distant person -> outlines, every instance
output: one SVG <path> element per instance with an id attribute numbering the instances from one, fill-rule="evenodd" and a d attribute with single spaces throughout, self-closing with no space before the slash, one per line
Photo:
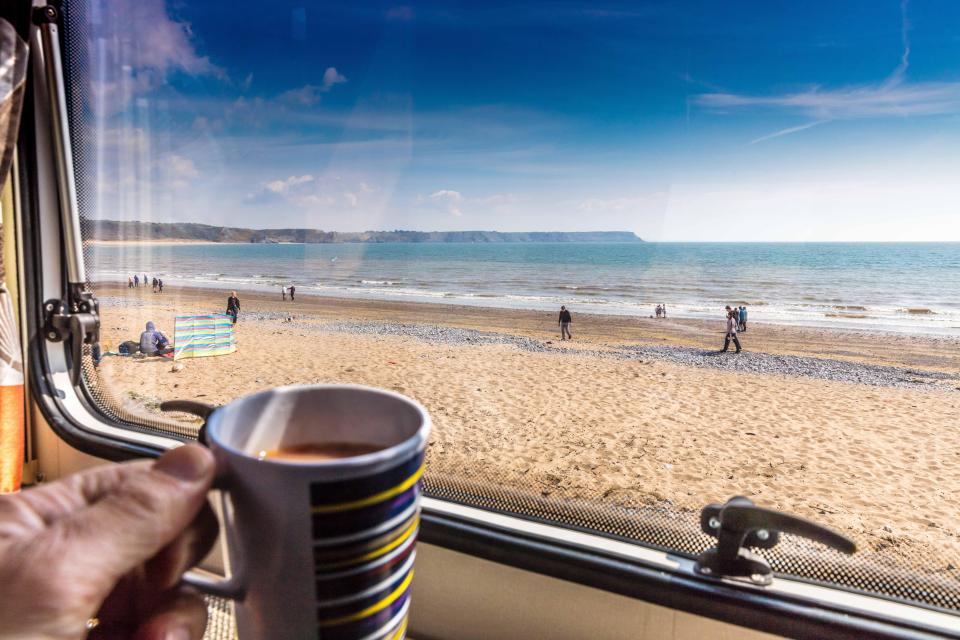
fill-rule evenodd
<path id="1" fill-rule="evenodd" d="M 153 293 L 157 293 L 158 284 L 158 280 L 155 276 L 153 279 L 152 277 L 152 287 Z"/>
<path id="2" fill-rule="evenodd" d="M 281 288 L 282 300 L 285 301 L 286 299 L 286 292 L 287 290 L 285 286 L 281 286 Z"/>
<path id="3" fill-rule="evenodd" d="M 155 325 L 152 321 L 146 323 L 146 330 L 141 334 L 139 344 L 141 353 L 148 356 L 153 356 L 164 355 L 172 352 L 173 348 L 169 345 L 169 341 L 164 334 L 156 329 Z"/>
<path id="4" fill-rule="evenodd" d="M 739 325 L 739 330 L 742 332 L 746 332 L 747 328 L 747 310 L 745 306 L 740 306 L 738 311 Z"/>
<path id="5" fill-rule="evenodd" d="M 144 287 L 145 287 L 148 281 L 147 275 L 145 274 L 144 273 L 142 280 Z"/>
<path id="6" fill-rule="evenodd" d="M 737 334 L 737 322 L 738 312 L 733 309 L 728 305 L 726 308 L 726 330 L 724 346 L 721 352 L 727 352 L 732 339 L 736 347 L 736 353 L 740 353 L 742 349 Z"/>
<path id="7" fill-rule="evenodd" d="M 655 309 L 655 316 L 657 319 L 661 318 L 662 310 L 661 305 L 658 304 Z"/>
<path id="8" fill-rule="evenodd" d="M 295 287 L 296 286 L 292 285 L 289 288 L 289 292 L 291 301 L 295 301 Z"/>
<path id="9" fill-rule="evenodd" d="M 163 283 L 162 279 L 158 279 L 158 290 L 161 295 L 163 292 Z"/>
<path id="10" fill-rule="evenodd" d="M 561 340 L 572 339 L 569 327 L 572 322 L 572 318 L 570 313 L 565 306 L 561 306 L 558 323 L 561 331 Z"/>
<path id="11" fill-rule="evenodd" d="M 662 317 L 665 319 L 667 316 L 667 311 L 666 306 L 667 305 L 663 304 L 661 306 Z"/>
<path id="12" fill-rule="evenodd" d="M 135 288 L 139 288 L 139 279 L 138 275 L 134 275 L 133 278 L 133 280 Z"/>
<path id="13" fill-rule="evenodd" d="M 128 288 L 133 288 L 134 286 L 133 279 L 132 277 L 128 277 Z"/>
<path id="14" fill-rule="evenodd" d="M 233 325 L 237 323 L 238 317 L 240 310 L 240 302 L 237 296 L 236 291 L 232 291 L 230 297 L 228 297 L 226 314 L 232 318 Z"/>

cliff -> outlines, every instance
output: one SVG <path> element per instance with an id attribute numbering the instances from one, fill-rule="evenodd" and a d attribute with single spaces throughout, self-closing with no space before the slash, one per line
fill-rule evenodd
<path id="1" fill-rule="evenodd" d="M 85 219 L 83 223 L 84 239 L 139 241 L 164 240 L 190 240 L 220 242 L 270 243 L 464 243 L 607 242 L 643 242 L 635 233 L 623 231 L 566 232 L 423 231 L 396 230 L 390 231 L 338 232 L 311 229 L 253 229 L 215 226 L 195 223 L 157 223 L 137 221 L 118 221 Z"/>

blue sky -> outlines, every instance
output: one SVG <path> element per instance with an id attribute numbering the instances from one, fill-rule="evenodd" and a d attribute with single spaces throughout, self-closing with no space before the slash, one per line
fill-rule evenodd
<path id="1" fill-rule="evenodd" d="M 269 227 L 297 226 L 341 230 L 385 229 L 630 230 L 653 240 L 960 240 L 960 128 L 960 4 L 953 2 L 837 2 L 463 3 L 214 2 L 89 0 L 85 16 L 90 76 L 84 86 L 90 124 L 97 133 L 90 179 L 97 194 L 91 214 L 98 217 Z"/>

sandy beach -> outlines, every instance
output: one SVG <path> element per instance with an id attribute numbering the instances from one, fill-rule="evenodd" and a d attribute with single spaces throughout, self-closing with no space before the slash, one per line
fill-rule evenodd
<path id="1" fill-rule="evenodd" d="M 960 351 L 957 339 L 775 326 L 753 321 L 743 339 L 746 358 L 706 353 L 722 345 L 722 316 L 716 322 L 581 315 L 573 306 L 573 342 L 560 343 L 554 313 L 298 296 L 297 302 L 241 291 L 242 309 L 237 331 L 238 352 L 227 356 L 182 360 L 177 372 L 169 359 L 106 357 L 98 369 L 127 411 L 156 414 L 159 400 L 181 398 L 218 404 L 267 387 L 302 382 L 352 382 L 396 390 L 422 401 L 436 421 L 428 455 L 428 474 L 458 475 L 555 498 L 596 499 L 619 506 L 668 504 L 673 509 L 697 511 L 705 504 L 742 493 L 767 506 L 813 518 L 854 538 L 865 552 L 885 559 L 906 558 L 917 552 L 949 561 L 960 556 L 960 441 L 954 429 L 960 400 Z M 94 287 L 101 301 L 104 346 L 114 350 L 121 341 L 136 339 L 148 319 L 172 337 L 174 315 L 224 311 L 227 291 L 183 288 L 153 295 L 149 289 L 104 285 Z"/>

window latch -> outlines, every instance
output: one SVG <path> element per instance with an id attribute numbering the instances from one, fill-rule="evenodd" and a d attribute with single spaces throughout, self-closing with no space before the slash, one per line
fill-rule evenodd
<path id="1" fill-rule="evenodd" d="M 706 550 L 698 557 L 695 569 L 699 574 L 713 578 L 738 580 L 757 585 L 769 585 L 772 581 L 772 570 L 765 559 L 747 548 L 770 549 L 778 544 L 781 532 L 804 537 L 851 555 L 857 549 L 853 541 L 825 527 L 800 517 L 756 506 L 750 499 L 742 496 L 731 497 L 726 503 L 711 503 L 701 510 L 701 528 L 703 532 L 718 539 L 718 544 Z"/>
<path id="2" fill-rule="evenodd" d="M 47 340 L 53 342 L 70 341 L 70 348 L 71 359 L 69 363 L 71 378 L 71 383 L 75 386 L 79 384 L 82 367 L 82 351 L 84 343 L 91 346 L 94 358 L 98 359 L 100 325 L 98 300 L 88 291 L 81 291 L 79 287 L 70 285 L 70 294 L 67 301 L 52 299 L 44 303 L 44 334 Z"/>

